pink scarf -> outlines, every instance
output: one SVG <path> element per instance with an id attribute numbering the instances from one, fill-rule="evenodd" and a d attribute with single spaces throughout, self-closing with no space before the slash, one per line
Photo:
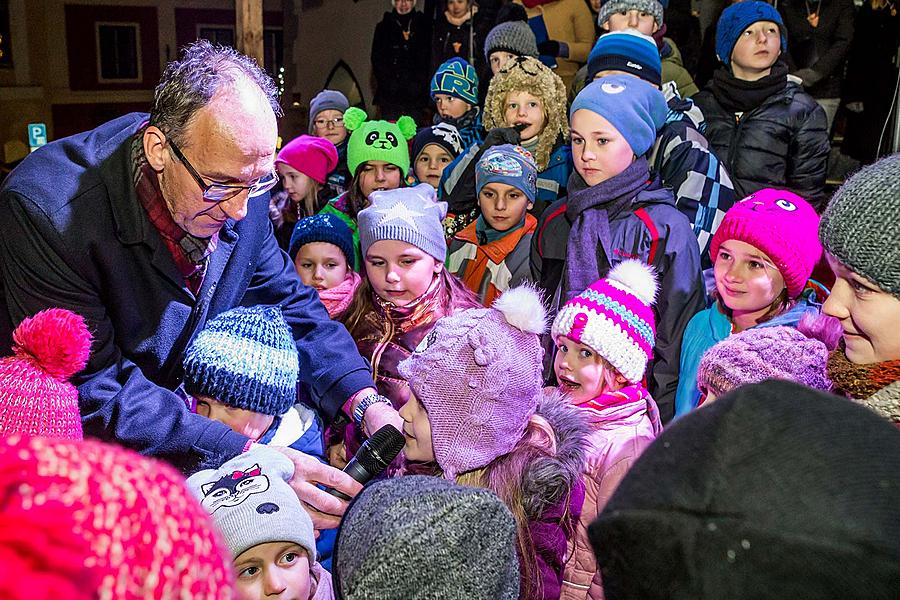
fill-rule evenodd
<path id="1" fill-rule="evenodd" d="M 348 275 L 339 285 L 332 288 L 319 291 L 319 297 L 332 319 L 339 317 L 349 306 L 353 298 L 355 292 L 361 282 L 361 277 L 357 272 L 350 271 Z"/>
<path id="2" fill-rule="evenodd" d="M 628 385 L 616 391 L 603 393 L 599 396 L 585 402 L 575 405 L 580 409 L 586 411 L 591 422 L 597 424 L 626 420 L 637 415 L 648 414 L 655 434 L 659 433 L 662 428 L 658 408 L 648 391 L 640 383 Z"/>

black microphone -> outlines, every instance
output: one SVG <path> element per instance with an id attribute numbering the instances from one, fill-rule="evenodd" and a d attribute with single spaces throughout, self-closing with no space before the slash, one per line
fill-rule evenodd
<path id="1" fill-rule="evenodd" d="M 399 455 L 405 444 L 405 437 L 397 428 L 389 424 L 383 426 L 364 442 L 356 454 L 342 471 L 363 485 L 380 474 Z M 351 498 L 336 489 L 326 489 L 328 493 L 341 499 L 349 501 Z"/>

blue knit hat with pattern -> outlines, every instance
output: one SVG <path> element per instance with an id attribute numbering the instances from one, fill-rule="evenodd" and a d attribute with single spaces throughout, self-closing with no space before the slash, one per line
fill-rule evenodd
<path id="1" fill-rule="evenodd" d="M 522 147 L 509 144 L 502 144 L 488 149 L 477 163 L 475 175 L 476 183 L 476 194 L 480 194 L 482 188 L 489 183 L 498 182 L 512 186 L 522 191 L 530 203 L 535 201 L 536 191 L 537 167 L 531 154 Z"/>
<path id="2" fill-rule="evenodd" d="M 745 29 L 754 23 L 761 21 L 769 21 L 777 23 L 780 31 L 781 45 L 781 52 L 786 53 L 787 47 L 786 30 L 781 16 L 777 9 L 768 3 L 756 0 L 745 0 L 732 5 L 725 9 L 718 22 L 716 32 L 716 54 L 720 61 L 730 68 L 731 55 L 738 39 Z"/>
<path id="3" fill-rule="evenodd" d="M 268 415 L 281 415 L 288 411 L 296 402 L 299 369 L 296 345 L 289 327 L 278 306 L 236 307 L 211 319 L 189 346 L 184 357 L 184 387 L 188 394 L 207 396 L 229 406 Z"/>
<path id="4" fill-rule="evenodd" d="M 626 140 L 636 156 L 643 156 L 654 144 L 658 129 L 663 125 L 668 114 L 668 107 L 664 96 L 660 90 L 644 80 L 629 75 L 617 74 L 603 77 L 588 84 L 578 95 L 573 102 L 570 111 L 570 118 L 577 110 L 584 109 L 600 115 L 610 122 Z"/>
<path id="5" fill-rule="evenodd" d="M 633 74 L 659 87 L 661 83 L 661 60 L 656 43 L 652 37 L 645 35 L 634 29 L 628 29 L 623 31 L 611 32 L 600 36 L 590 53 L 588 59 L 588 81 L 592 81 L 599 72 L 609 70 L 622 71 Z"/>
<path id="6" fill-rule="evenodd" d="M 441 64 L 436 71 L 432 79 L 430 89 L 430 96 L 433 101 L 437 93 L 446 94 L 460 99 L 472 106 L 478 106 L 478 93 L 479 79 L 474 67 L 464 59 L 458 57 L 454 57 Z"/>
<path id="7" fill-rule="evenodd" d="M 292 234 L 289 245 L 289 256 L 294 260 L 300 248 L 308 243 L 321 242 L 329 243 L 338 247 L 344 255 L 350 269 L 355 269 L 355 250 L 352 232 L 346 224 L 338 217 L 332 214 L 322 213 L 298 221 Z"/>

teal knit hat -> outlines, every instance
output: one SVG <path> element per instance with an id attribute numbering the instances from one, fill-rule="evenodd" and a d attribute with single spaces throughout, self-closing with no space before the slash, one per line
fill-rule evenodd
<path id="1" fill-rule="evenodd" d="M 436 71 L 432 79 L 430 89 L 430 96 L 433 101 L 436 94 L 446 94 L 460 99 L 472 106 L 478 106 L 478 93 L 479 79 L 474 67 L 462 58 L 454 57 L 441 64 Z"/>
<path id="2" fill-rule="evenodd" d="M 361 164 L 370 161 L 381 161 L 398 166 L 405 177 L 409 171 L 410 159 L 407 141 L 416 135 L 416 123 L 410 116 L 401 116 L 396 123 L 381 120 L 369 121 L 367 112 L 355 107 L 350 107 L 344 114 L 344 123 L 347 130 L 351 132 L 347 150 L 347 162 L 350 173 L 354 175 Z"/>

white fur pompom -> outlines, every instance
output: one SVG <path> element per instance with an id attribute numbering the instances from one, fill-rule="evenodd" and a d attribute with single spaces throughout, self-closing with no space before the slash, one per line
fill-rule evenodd
<path id="1" fill-rule="evenodd" d="M 509 324 L 524 332 L 540 335 L 546 331 L 547 323 L 546 309 L 536 288 L 526 283 L 518 287 L 508 290 L 495 300 L 492 307 L 502 313 Z"/>
<path id="2" fill-rule="evenodd" d="M 618 264 L 607 274 L 607 279 L 618 283 L 628 288 L 641 300 L 646 304 L 650 305 L 654 304 L 658 288 L 654 269 L 639 260 L 629 259 Z"/>

